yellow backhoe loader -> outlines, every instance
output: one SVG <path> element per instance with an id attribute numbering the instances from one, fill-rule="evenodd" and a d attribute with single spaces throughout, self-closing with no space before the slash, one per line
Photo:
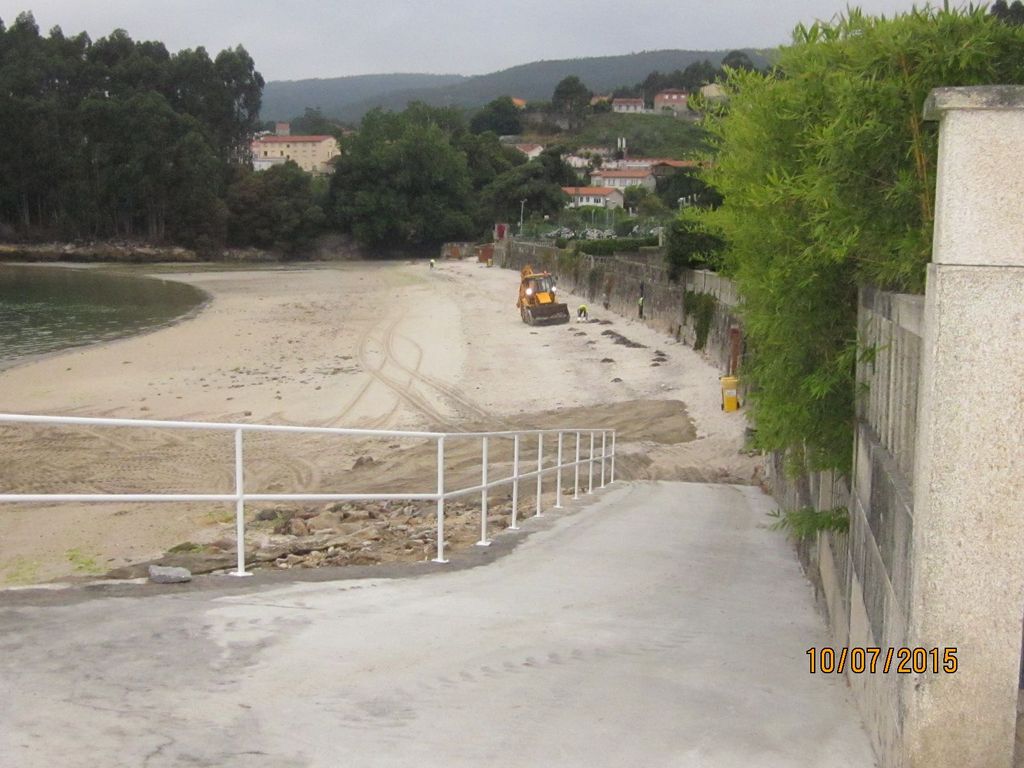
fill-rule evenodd
<path id="1" fill-rule="evenodd" d="M 529 325 L 544 323 L 567 323 L 571 318 L 566 304 L 558 302 L 556 297 L 557 289 L 553 278 L 549 272 L 535 272 L 530 264 L 521 269 L 521 279 L 517 304 L 520 309 L 522 321 Z"/>

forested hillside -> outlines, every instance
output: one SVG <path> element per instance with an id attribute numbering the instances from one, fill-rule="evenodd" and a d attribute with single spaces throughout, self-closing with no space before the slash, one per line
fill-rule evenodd
<path id="1" fill-rule="evenodd" d="M 302 114 L 305 107 L 319 107 L 326 116 L 355 122 L 375 106 L 400 111 L 411 102 L 417 101 L 436 106 L 478 107 L 495 98 L 506 95 L 537 101 L 547 100 L 558 83 L 567 76 L 576 75 L 594 92 L 604 93 L 642 81 L 653 71 L 670 72 L 706 60 L 717 67 L 729 51 L 703 51 L 663 50 L 624 55 L 534 62 L 488 74 L 465 78 L 446 84 L 433 84 L 429 87 L 394 88 L 395 79 L 380 80 L 381 92 L 353 97 L 360 89 L 370 87 L 373 81 L 362 78 L 339 78 L 290 82 L 272 82 L 267 85 L 261 117 L 265 120 L 287 119 Z M 763 66 L 767 60 L 762 52 L 745 51 L 757 66 Z M 395 78 L 404 76 L 388 75 L 383 78 Z"/>
<path id="2" fill-rule="evenodd" d="M 467 79 L 460 75 L 440 75 L 395 73 L 332 78 L 320 78 L 290 81 L 272 81 L 267 83 L 264 89 L 261 116 L 263 120 L 287 120 L 304 113 L 307 108 L 320 109 L 327 117 L 341 117 L 344 106 L 382 98 L 389 94 L 417 89 L 427 89 L 455 84 Z"/>

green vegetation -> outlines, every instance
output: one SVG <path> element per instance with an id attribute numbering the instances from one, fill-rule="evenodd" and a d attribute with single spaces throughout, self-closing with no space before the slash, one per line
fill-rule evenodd
<path id="1" fill-rule="evenodd" d="M 567 118 L 571 130 L 579 128 L 590 109 L 590 100 L 593 94 L 581 81 L 577 76 L 573 75 L 565 78 L 559 82 L 554 90 L 551 101 L 551 105 L 554 110 Z"/>
<path id="2" fill-rule="evenodd" d="M 414 104 L 402 113 L 369 112 L 356 135 L 347 137 L 330 184 L 327 206 L 329 218 L 342 231 L 352 233 L 358 242 L 372 247 L 427 246 L 450 240 L 473 238 L 487 230 L 495 220 L 516 221 L 524 205 L 534 214 L 557 213 L 565 202 L 560 187 L 575 180 L 556 147 L 529 164 L 521 153 L 500 144 L 493 133 L 472 134 L 459 111 Z"/>
<path id="3" fill-rule="evenodd" d="M 742 296 L 745 327 L 752 354 L 746 369 L 760 448 L 787 451 L 804 467 L 850 469 L 855 390 L 857 285 L 867 282 L 898 290 L 921 291 L 930 254 L 938 127 L 922 120 L 922 104 L 934 87 L 996 83 L 1024 83 L 1024 28 L 1003 23 L 982 11 L 917 10 L 891 19 L 869 18 L 855 11 L 834 23 L 797 28 L 794 43 L 780 52 L 777 71 L 767 74 L 734 70 L 728 78 L 729 106 L 708 121 L 718 152 L 706 179 L 725 196 L 722 207 L 697 213 L 694 220 L 725 242 L 721 265 L 735 280 Z"/>
<path id="4" fill-rule="evenodd" d="M 576 75 L 592 90 L 598 93 L 609 93 L 619 86 L 640 81 L 653 71 L 670 73 L 704 61 L 716 65 L 732 53 L 725 51 L 658 50 L 622 55 L 533 62 L 478 76 L 389 74 L 315 79 L 268 83 L 264 95 L 263 120 L 282 120 L 302 113 L 306 107 L 319 105 L 328 118 L 357 123 L 363 115 L 375 108 L 402 112 L 412 101 L 437 106 L 455 106 L 460 109 L 476 109 L 490 100 L 506 95 L 518 97 L 534 102 L 548 99 L 557 83 L 568 75 Z M 746 54 L 760 67 L 766 60 L 757 51 L 747 50 Z"/>
<path id="5" fill-rule="evenodd" d="M 592 115 L 570 139 L 566 136 L 563 140 L 567 146 L 602 146 L 615 147 L 617 137 L 625 137 L 629 154 L 636 156 L 661 157 L 676 159 L 692 158 L 698 153 L 708 150 L 706 133 L 699 125 L 686 121 L 660 115 L 606 113 Z"/>
<path id="6" fill-rule="evenodd" d="M 625 253 L 634 252 L 643 247 L 653 247 L 658 245 L 658 237 L 649 237 L 647 238 L 618 238 L 599 240 L 584 240 L 578 241 L 577 246 L 580 251 L 589 255 L 602 256 L 612 255 L 616 253 Z"/>
<path id="7" fill-rule="evenodd" d="M 260 173 L 246 173 L 229 189 L 227 203 L 230 216 L 229 233 L 233 242 L 247 242 L 262 248 L 272 248 L 289 254 L 308 244 L 324 225 L 325 217 L 315 189 L 313 177 L 303 171 L 294 162 L 290 161 Z"/>
<path id="8" fill-rule="evenodd" d="M 224 50 L 212 60 L 203 48 L 171 54 L 160 43 L 132 41 L 122 29 L 93 43 L 85 33 L 67 38 L 58 27 L 42 38 L 31 14 L 21 14 L 8 30 L 0 23 L 0 120 L 5 130 L 0 150 L 0 223 L 29 236 L 86 237 L 142 237 L 208 247 L 223 240 L 226 216 L 223 199 L 230 168 L 244 160 L 257 119 L 263 81 L 245 49 Z"/>
<path id="9" fill-rule="evenodd" d="M 707 59 L 693 62 L 683 69 L 679 69 L 669 72 L 653 71 L 641 82 L 633 86 L 618 87 L 612 94 L 616 97 L 625 97 L 644 98 L 647 108 L 653 107 L 653 101 L 656 94 L 661 91 L 671 89 L 680 89 L 692 93 L 709 83 L 717 81 L 724 76 L 723 68 L 727 67 L 736 69 L 753 70 L 758 68 L 746 51 L 734 50 L 725 55 L 721 60 L 721 64 L 718 68 Z"/>
<path id="10" fill-rule="evenodd" d="M 694 319 L 695 339 L 693 347 L 697 351 L 705 348 L 718 301 L 713 295 L 689 290 L 684 293 L 684 319 L 693 315 Z"/>
<path id="11" fill-rule="evenodd" d="M 718 262 L 724 243 L 720 236 L 706 227 L 699 217 L 700 214 L 695 211 L 684 213 L 672 221 L 668 228 L 665 257 L 668 264 L 669 279 L 678 281 L 683 269 L 694 269 L 713 266 Z"/>
<path id="12" fill-rule="evenodd" d="M 17 556 L 0 565 L 0 586 L 14 586 L 35 583 L 38 579 L 39 563 L 28 559 L 22 556 Z"/>
<path id="13" fill-rule="evenodd" d="M 104 568 L 97 563 L 95 556 L 85 555 L 78 549 L 71 549 L 66 551 L 65 555 L 69 563 L 72 565 L 75 572 L 91 575 L 96 575 L 104 572 Z"/>
<path id="14" fill-rule="evenodd" d="M 489 132 L 499 135 L 512 135 L 517 134 L 521 131 L 520 112 L 508 95 L 492 100 L 474 115 L 470 122 L 470 130 L 477 134 Z"/>
<path id="15" fill-rule="evenodd" d="M 815 538 L 819 532 L 827 532 L 846 533 L 849 528 L 849 520 L 848 511 L 844 506 L 826 510 L 817 510 L 812 507 L 805 507 L 793 510 L 775 510 L 767 515 L 775 520 L 770 527 L 773 530 L 786 531 L 799 540 L 805 540 Z"/>

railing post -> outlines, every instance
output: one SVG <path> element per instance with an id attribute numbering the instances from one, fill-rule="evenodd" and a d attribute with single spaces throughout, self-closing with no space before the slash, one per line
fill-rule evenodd
<path id="1" fill-rule="evenodd" d="M 449 562 L 444 557 L 444 513 L 445 509 L 444 488 L 444 436 L 440 436 L 437 440 L 437 556 L 433 561 L 442 564 Z"/>
<path id="2" fill-rule="evenodd" d="M 602 488 L 606 486 L 605 479 L 606 446 L 607 432 L 602 430 L 601 452 L 600 479 L 600 487 Z"/>
<path id="3" fill-rule="evenodd" d="M 590 433 L 590 446 L 588 458 L 588 488 L 587 493 L 592 495 L 593 489 L 593 472 L 594 452 L 595 440 L 593 430 Z"/>
<path id="4" fill-rule="evenodd" d="M 579 467 L 580 457 L 580 433 L 576 432 L 575 458 L 574 473 L 574 499 L 579 499 L 579 477 L 580 471 Z"/>
<path id="5" fill-rule="evenodd" d="M 610 468 L 610 478 L 609 482 L 613 484 L 615 481 L 615 468 L 616 446 L 616 432 L 614 429 L 612 432 L 611 459 Z"/>
<path id="6" fill-rule="evenodd" d="M 243 449 L 243 434 L 241 429 L 235 429 L 235 472 L 236 486 L 235 490 L 236 498 L 236 534 L 237 566 L 236 571 L 229 574 L 235 576 L 252 576 L 251 572 L 247 572 L 245 568 L 245 530 L 244 507 L 244 472 Z"/>
<path id="7" fill-rule="evenodd" d="M 556 472 L 556 499 L 555 508 L 562 508 L 561 498 L 562 490 L 562 468 L 563 446 L 563 434 L 560 430 L 558 433 L 557 455 Z"/>
<path id="8" fill-rule="evenodd" d="M 478 546 L 489 546 L 490 542 L 487 537 L 488 494 L 488 436 L 482 437 L 482 485 L 484 486 L 481 492 L 481 535 L 480 539 L 477 543 Z"/>
<path id="9" fill-rule="evenodd" d="M 536 492 L 536 516 L 542 516 L 542 504 L 541 500 L 542 494 L 542 478 L 543 456 L 543 432 L 538 432 L 538 450 L 537 469 Z"/>
<path id="10" fill-rule="evenodd" d="M 519 470 L 520 448 L 520 437 L 518 433 L 514 435 L 513 466 L 513 475 L 511 521 L 510 530 L 518 530 L 517 520 L 519 489 Z"/>

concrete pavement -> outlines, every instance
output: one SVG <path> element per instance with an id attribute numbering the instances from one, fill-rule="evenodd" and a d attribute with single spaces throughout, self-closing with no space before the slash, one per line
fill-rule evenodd
<path id="1" fill-rule="evenodd" d="M 772 502 L 754 487 L 680 483 L 646 483 L 611 487 L 585 509 L 527 523 L 540 529 L 505 556 L 477 568 L 436 572 L 415 578 L 306 583 L 230 592 L 196 590 L 153 597 L 105 598 L 55 605 L 0 607 L 0 766 L 4 768 L 124 766 L 489 766 L 858 767 L 874 766 L 874 759 L 842 678 L 808 674 L 805 650 L 827 641 L 808 586 L 784 537 L 765 528 Z"/>

